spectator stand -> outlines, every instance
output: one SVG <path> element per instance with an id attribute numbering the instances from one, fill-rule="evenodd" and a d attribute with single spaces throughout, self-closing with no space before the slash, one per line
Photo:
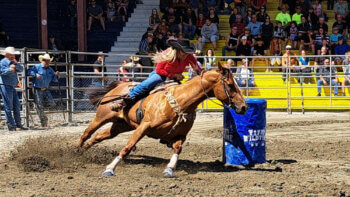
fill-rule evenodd
<path id="1" fill-rule="evenodd" d="M 38 10 L 37 6 L 36 1 L 9 0 L 1 0 L 0 3 L 1 10 L 0 14 L 0 18 L 3 24 L 6 33 L 10 39 L 8 45 L 20 48 L 23 47 L 35 48 L 39 48 L 38 39 L 39 38 L 38 33 L 38 20 L 37 16 Z M 21 13 L 19 14 L 13 14 L 15 13 Z"/>

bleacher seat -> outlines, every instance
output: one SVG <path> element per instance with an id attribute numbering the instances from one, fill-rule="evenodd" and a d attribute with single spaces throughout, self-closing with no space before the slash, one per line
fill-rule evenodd
<path id="1" fill-rule="evenodd" d="M 18 48 L 26 47 L 31 48 L 39 48 L 38 41 L 38 23 L 37 12 L 38 14 L 37 5 L 37 0 L 25 0 L 27 1 L 19 0 L 1 0 L 0 3 L 1 10 L 0 13 L 0 18 L 4 26 L 5 31 L 10 38 L 10 43 L 8 44 Z"/>

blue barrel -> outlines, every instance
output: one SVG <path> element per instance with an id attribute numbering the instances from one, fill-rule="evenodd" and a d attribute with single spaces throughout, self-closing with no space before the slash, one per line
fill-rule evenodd
<path id="1" fill-rule="evenodd" d="M 266 161 L 265 132 L 266 134 L 266 108 L 267 104 L 266 100 L 260 99 L 245 99 L 248 106 L 247 112 L 243 115 L 236 114 L 233 109 L 224 109 L 224 134 L 223 136 L 224 140 L 223 163 L 231 165 L 250 165 L 260 163 L 265 163 Z"/>

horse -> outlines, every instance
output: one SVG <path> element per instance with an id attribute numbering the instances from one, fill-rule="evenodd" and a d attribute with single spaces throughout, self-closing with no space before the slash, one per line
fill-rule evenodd
<path id="1" fill-rule="evenodd" d="M 119 153 L 119 155 L 108 165 L 102 176 L 111 176 L 116 175 L 114 171 L 118 163 L 130 153 L 130 152 L 141 139 L 146 136 L 158 139 L 162 142 L 173 148 L 173 154 L 168 164 L 163 173 L 164 177 L 173 177 L 178 157 L 182 150 L 182 146 L 194 122 L 196 114 L 195 110 L 199 104 L 209 97 L 215 97 L 226 105 L 234 109 L 236 113 L 244 114 L 247 109 L 247 105 L 233 75 L 228 68 L 222 67 L 220 64 L 217 69 L 204 72 L 183 84 L 169 87 L 162 91 L 147 96 L 143 101 L 139 101 L 132 106 L 117 112 L 111 110 L 108 103 L 112 100 L 113 96 L 127 94 L 131 84 L 130 82 L 117 82 L 104 89 L 100 89 L 91 94 L 90 100 L 93 104 L 98 105 L 96 115 L 81 137 L 77 145 L 79 147 L 89 148 L 93 145 L 106 139 L 110 139 L 124 132 L 135 130 L 126 144 Z M 88 143 L 84 144 L 96 130 L 108 122 L 112 122 L 112 126 L 98 133 Z M 142 109 L 144 116 L 141 122 L 138 122 L 136 115 L 137 109 Z"/>

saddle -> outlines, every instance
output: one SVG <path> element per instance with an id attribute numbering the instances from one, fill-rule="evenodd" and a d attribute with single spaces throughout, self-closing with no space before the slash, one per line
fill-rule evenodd
<path id="1" fill-rule="evenodd" d="M 139 107 L 136 111 L 137 122 L 139 125 L 143 118 L 143 114 L 142 107 L 144 100 L 148 95 L 154 94 L 161 91 L 165 90 L 169 87 L 178 85 L 181 83 L 171 80 L 170 80 L 162 83 L 157 86 L 152 90 L 151 90 L 149 94 L 144 96 L 141 101 Z"/>

